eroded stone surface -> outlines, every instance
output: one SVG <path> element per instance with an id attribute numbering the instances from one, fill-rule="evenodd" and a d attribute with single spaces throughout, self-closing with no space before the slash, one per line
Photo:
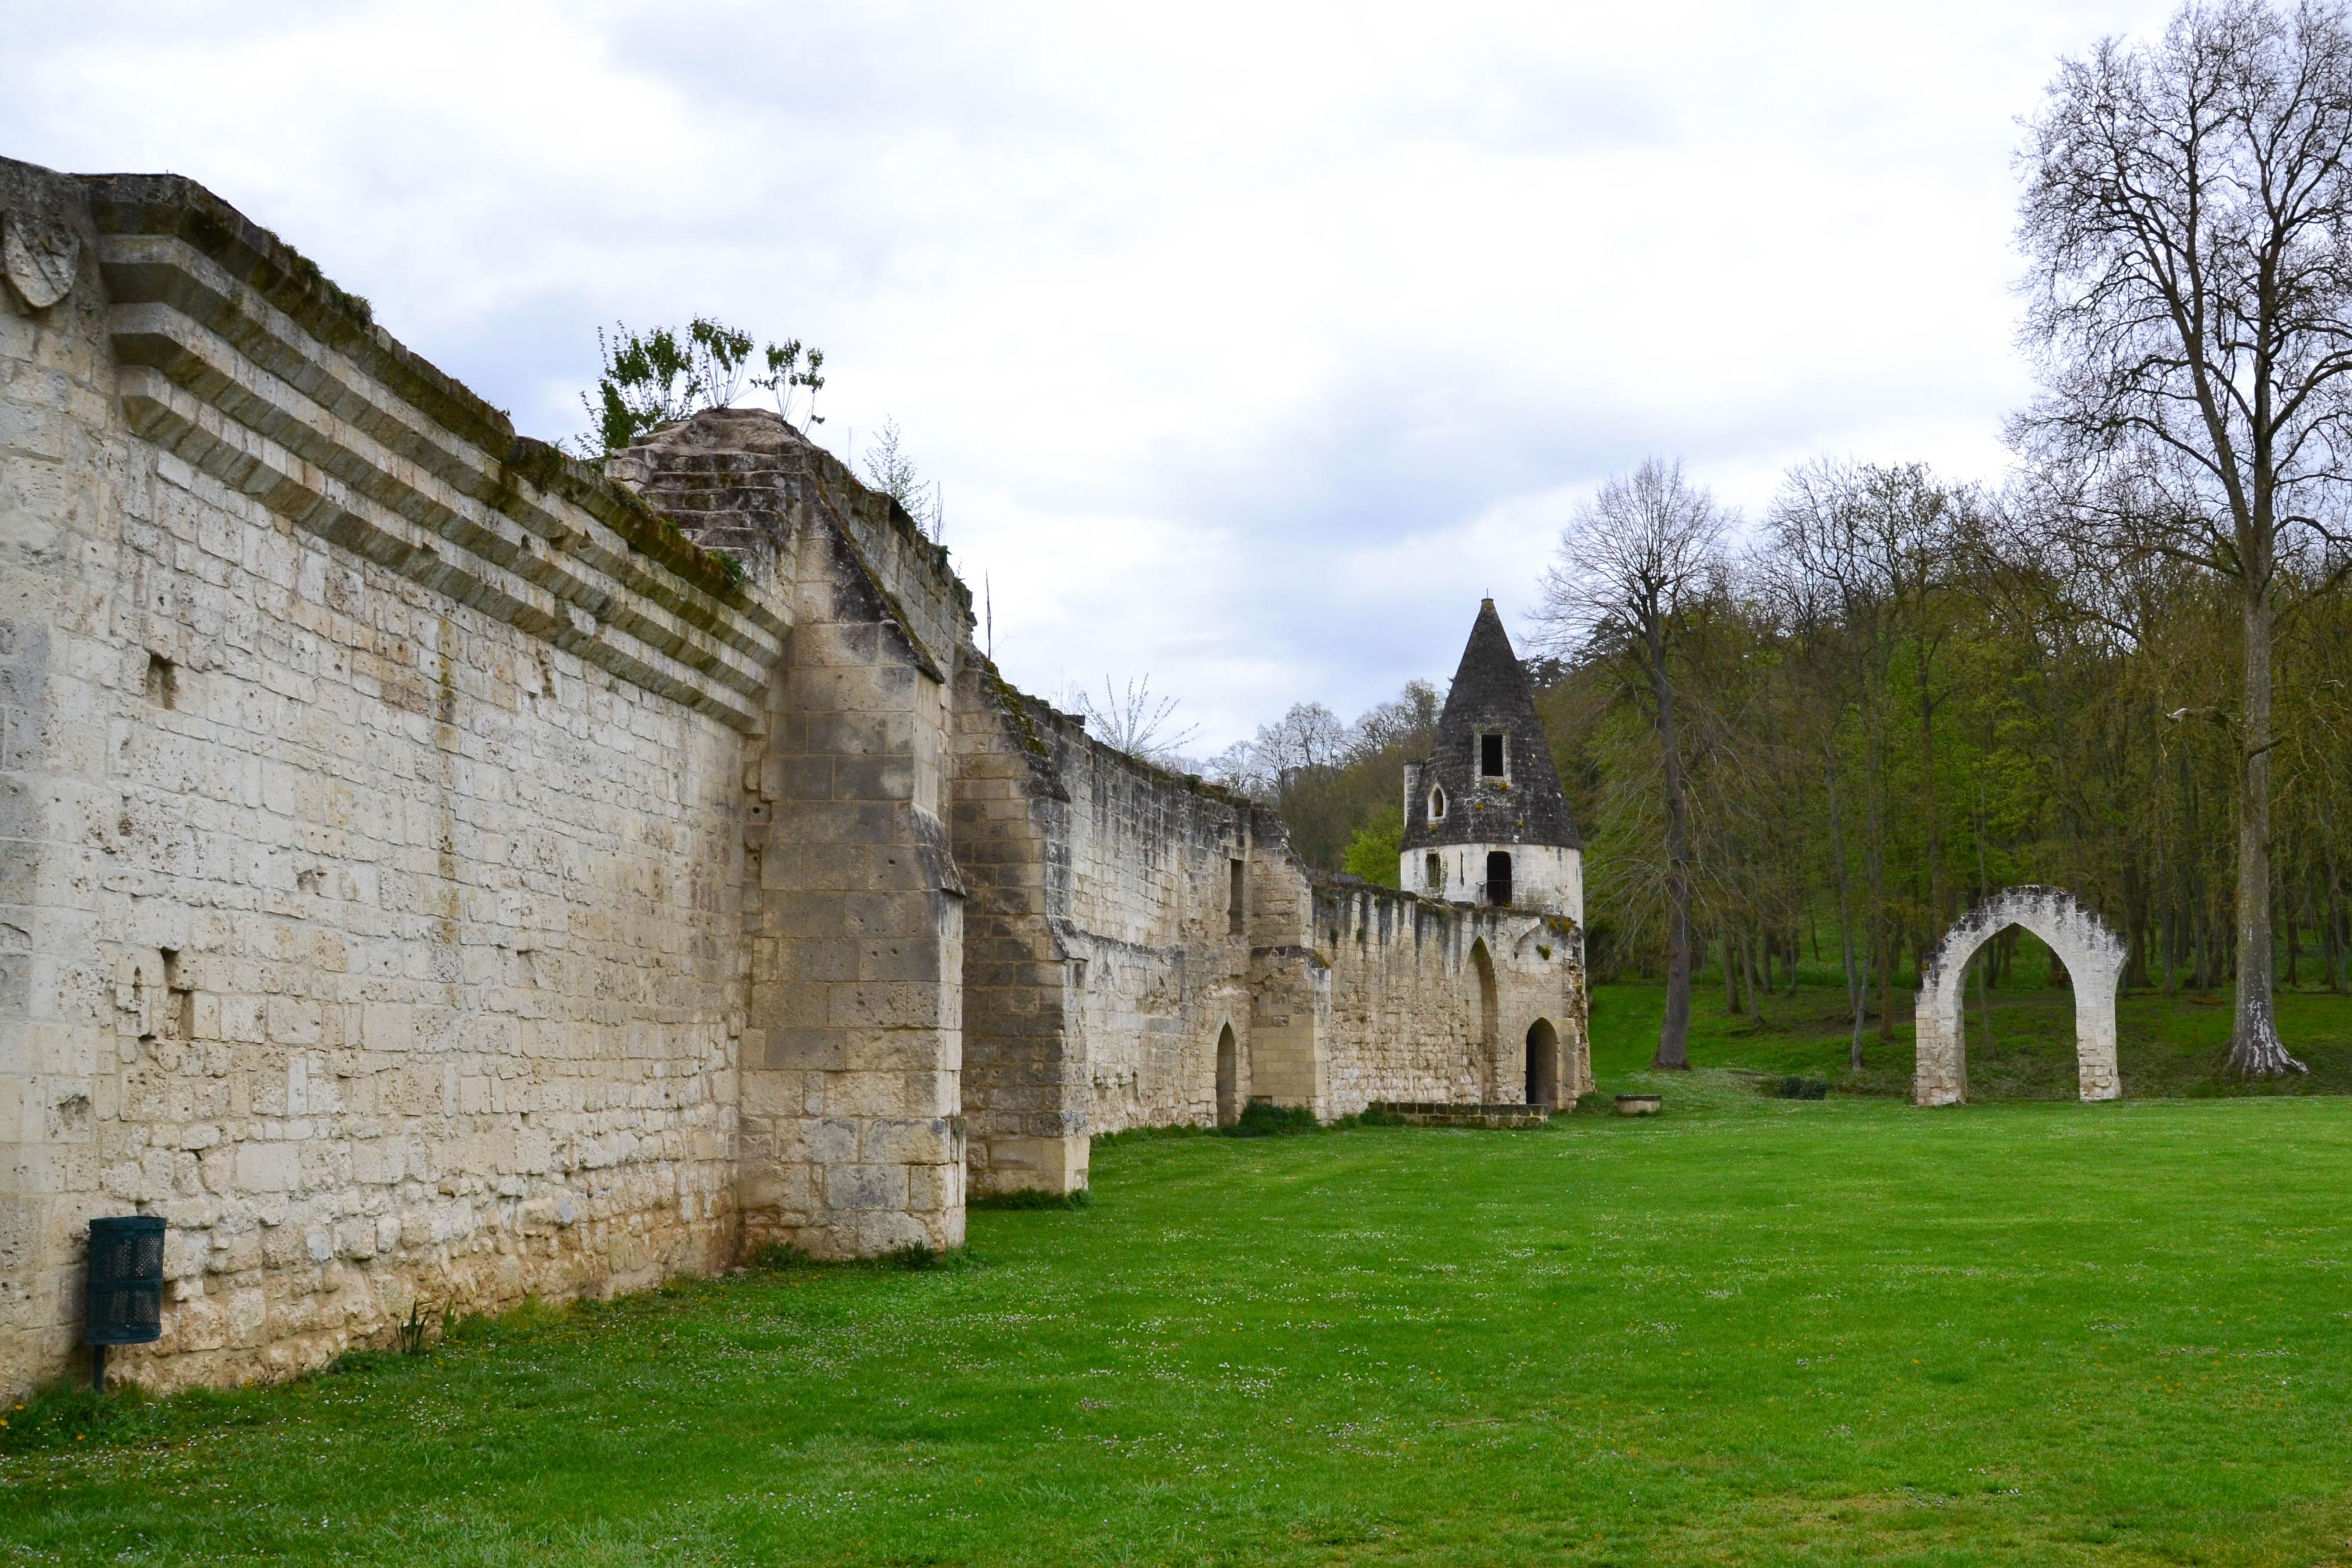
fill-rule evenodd
<path id="1" fill-rule="evenodd" d="M 1925 1106 L 1957 1104 L 1967 1099 L 1962 1010 L 1968 962 L 1979 947 L 2010 925 L 2021 926 L 2049 944 L 2065 965 L 2076 1001 L 2079 1093 L 2084 1101 L 2113 1100 L 2121 1094 L 2116 1052 L 2116 998 L 2129 948 L 2095 912 L 2063 889 L 2031 886 L 2010 889 L 1977 906 L 1954 925 L 1924 972 L 1916 1010 L 1915 1104 Z"/>
<path id="2" fill-rule="evenodd" d="M 959 1244 L 971 1187 L 1083 1187 L 1091 1135 L 1132 1125 L 1218 1121 L 1253 1096 L 1338 1116 L 1374 1100 L 1516 1101 L 1538 1064 L 1566 1096 L 1587 1088 L 1581 931 L 1565 916 L 1448 905 L 1307 873 L 1263 807 L 1127 759 L 1003 681 L 971 644 L 971 595 L 906 513 L 769 414 L 707 412 L 593 469 L 542 446 L 373 325 L 362 304 L 199 186 L 167 176 L 69 177 L 0 160 L 0 211 L 53 214 L 79 245 L 73 288 L 39 311 L 0 289 L 0 1392 L 64 1374 L 77 1361 L 80 1250 L 91 1215 L 141 1211 L 170 1220 L 164 1339 L 112 1363 L 156 1386 L 288 1374 L 388 1335 L 414 1305 L 467 1310 L 645 1287 L 781 1240 L 828 1257 Z"/>

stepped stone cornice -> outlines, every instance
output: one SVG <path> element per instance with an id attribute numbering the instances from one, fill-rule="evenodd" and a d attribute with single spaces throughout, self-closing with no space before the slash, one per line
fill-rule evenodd
<path id="1" fill-rule="evenodd" d="M 138 433 L 292 522 L 446 596 L 499 617 L 616 676 L 747 731 L 759 728 L 759 699 L 791 625 L 783 600 L 619 483 L 545 444 L 516 436 L 508 417 L 375 327 L 365 302 L 335 287 L 299 255 L 195 184 L 175 176 L 94 176 L 82 182 L 89 190 L 126 416 Z"/>

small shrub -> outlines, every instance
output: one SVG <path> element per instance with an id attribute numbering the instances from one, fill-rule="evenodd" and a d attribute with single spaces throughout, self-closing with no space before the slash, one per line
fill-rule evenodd
<path id="1" fill-rule="evenodd" d="M 567 1304 L 549 1301 L 534 1293 L 526 1295 L 523 1300 L 497 1318 L 495 1321 L 501 1332 L 529 1336 L 562 1326 L 568 1314 Z"/>
<path id="2" fill-rule="evenodd" d="M 1772 1088 L 1773 1098 L 1799 1100 L 1822 1100 L 1827 1097 L 1831 1087 L 1826 1081 L 1798 1077 L 1786 1077 L 1780 1079 Z"/>
<path id="3" fill-rule="evenodd" d="M 1572 1110 L 1579 1112 L 1612 1112 L 1614 1109 L 1613 1095 L 1594 1091 L 1578 1095 Z"/>
<path id="4" fill-rule="evenodd" d="M 814 1260 L 803 1248 L 790 1243 L 772 1242 L 761 1246 L 751 1254 L 749 1264 L 753 1270 L 763 1272 L 782 1272 L 814 1266 Z"/>
<path id="5" fill-rule="evenodd" d="M 1319 1126 L 1311 1109 L 1305 1107 L 1280 1107 L 1263 1100 L 1251 1100 L 1234 1122 L 1219 1130 L 1223 1136 L 1243 1138 L 1295 1134 L 1318 1131 Z"/>
<path id="6" fill-rule="evenodd" d="M 1039 1189 L 1025 1189 L 968 1197 L 966 1208 L 982 1210 L 1074 1210 L 1088 1206 L 1092 1201 L 1087 1189 L 1080 1188 L 1066 1194 L 1056 1194 Z"/>
<path id="7" fill-rule="evenodd" d="M 436 1319 L 428 1315 L 427 1304 L 420 1297 L 413 1300 L 410 1314 L 394 1327 L 394 1348 L 400 1355 L 413 1356 L 423 1354 L 428 1347 L 430 1335 Z M 446 1306 L 436 1317 L 441 1335 L 446 1338 L 454 1320 L 454 1313 Z"/>

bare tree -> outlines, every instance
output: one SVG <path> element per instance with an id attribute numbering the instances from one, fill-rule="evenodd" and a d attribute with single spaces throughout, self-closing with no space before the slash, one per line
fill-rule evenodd
<path id="1" fill-rule="evenodd" d="M 1662 762 L 1667 862 L 1667 997 L 1654 1068 L 1686 1068 L 1690 1007 L 1693 874 L 1688 788 L 1676 727 L 1675 651 L 1683 621 L 1720 579 L 1727 515 L 1706 489 L 1685 479 L 1679 463 L 1648 459 L 1629 477 L 1612 478 L 1576 512 L 1561 536 L 1555 563 L 1544 574 L 1538 619 L 1556 648 L 1624 654 L 1637 662 L 1644 680 Z"/>
<path id="2" fill-rule="evenodd" d="M 1198 726 L 1178 726 L 1174 721 L 1181 699 L 1155 696 L 1150 689 L 1149 676 L 1127 683 L 1123 693 L 1115 689 L 1109 676 L 1105 675 L 1103 700 L 1097 704 L 1084 687 L 1073 687 L 1068 700 L 1096 736 L 1112 748 L 1146 762 L 1162 765 L 1172 760 L 1198 736 Z"/>
<path id="3" fill-rule="evenodd" d="M 1848 870 L 1837 724 L 1821 734 L 1852 1023 L 1849 1068 L 1861 1071 L 1868 996 L 1874 974 L 1879 994 L 1881 1040 L 1892 1039 L 1894 972 L 1902 931 L 1888 890 L 1887 840 L 1892 811 L 1888 765 L 1896 720 L 1894 694 L 1898 656 L 1908 653 L 1921 745 L 1922 809 L 1929 896 L 1921 926 L 1935 931 L 1950 916 L 1943 893 L 1934 721 L 1940 697 L 1933 668 L 1943 634 L 1932 611 L 1964 565 L 1962 538 L 1969 498 L 1944 485 L 1923 465 L 1882 466 L 1821 459 L 1790 470 L 1769 517 L 1769 548 L 1758 565 L 1783 618 L 1832 683 L 1838 711 L 1852 710 L 1862 731 L 1863 921 L 1869 938 L 1858 959 L 1853 949 L 1853 901 Z"/>
<path id="4" fill-rule="evenodd" d="M 894 420 L 885 419 L 880 435 L 870 442 L 861 459 L 872 487 L 897 500 L 923 532 L 936 542 L 941 535 L 937 488 L 925 479 L 903 443 L 901 433 Z"/>
<path id="5" fill-rule="evenodd" d="M 1349 751 L 1349 728 L 1331 710 L 1320 703 L 1295 703 L 1277 722 L 1261 726 L 1251 740 L 1234 742 L 1208 762 L 1208 776 L 1220 783 L 1263 799 L 1277 798 L 1295 776 L 1336 767 L 1345 760 Z"/>
<path id="6" fill-rule="evenodd" d="M 1393 745 L 1426 744 L 1434 731 L 1444 700 L 1435 687 L 1425 680 L 1409 680 L 1399 697 L 1375 705 L 1360 717 L 1350 731 L 1346 749 L 1351 754 L 1368 754 Z"/>
<path id="7" fill-rule="evenodd" d="M 2089 478 L 2120 468 L 2137 468 L 2160 504 L 2126 513 L 2087 505 L 2077 515 L 2120 551 L 2172 556 L 2228 580 L 2236 589 L 2242 632 L 2239 711 L 2231 719 L 2241 761 L 2236 897 L 2239 982 L 2231 1066 L 2250 1076 L 2303 1069 L 2280 1041 L 2274 1022 L 2271 875 L 2273 630 L 2294 567 L 2341 549 L 2345 534 L 2328 521 L 2329 489 L 2343 478 L 2352 410 L 2352 38 L 2338 10 L 2308 2 L 2287 13 L 2260 0 L 2186 5 L 2154 47 L 2105 39 L 2086 58 L 2063 61 L 2025 150 L 2020 237 L 2033 267 L 2027 341 L 2041 353 L 2044 394 L 2014 431 L 2021 445 Z M 2076 493 L 2095 499 L 2105 487 L 2086 481 Z"/>

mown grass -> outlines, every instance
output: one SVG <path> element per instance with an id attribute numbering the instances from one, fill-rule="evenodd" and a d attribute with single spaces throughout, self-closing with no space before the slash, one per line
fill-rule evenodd
<path id="1" fill-rule="evenodd" d="M 1106 1140 L 1087 1207 L 974 1213 L 971 1252 L 956 1268 L 790 1267 L 626 1300 L 470 1324 L 425 1356 L 383 1356 L 290 1386 L 143 1404 L 43 1401 L 0 1436 L 0 1562 L 156 1563 L 241 1558 L 397 1563 L 2317 1563 L 2352 1555 L 2352 1100 L 2319 1097 L 2020 1103 L 1922 1113 L 1885 1097 L 1773 1101 L 1732 1070 L 1645 1076 L 1642 990 L 1615 988 L 1600 1000 L 1603 1088 L 1662 1087 L 1668 1110 L 1654 1121 L 1578 1115 L 1526 1133 L 1360 1128 L 1302 1137 Z"/>

